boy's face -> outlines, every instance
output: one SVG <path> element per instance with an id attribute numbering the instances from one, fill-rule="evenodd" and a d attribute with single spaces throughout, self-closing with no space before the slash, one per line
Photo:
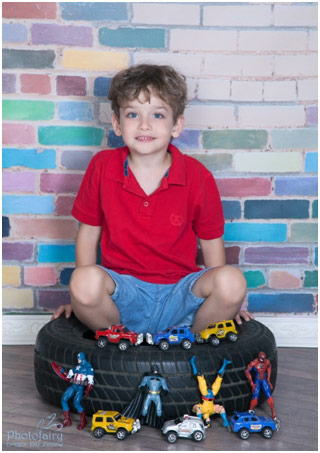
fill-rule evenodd
<path id="1" fill-rule="evenodd" d="M 184 121 L 182 115 L 174 123 L 172 108 L 163 100 L 156 95 L 151 90 L 150 99 L 148 101 L 144 93 L 140 93 L 139 98 L 128 102 L 120 108 L 120 119 L 113 114 L 112 117 L 112 125 L 117 136 L 121 135 L 125 143 L 129 148 L 131 153 L 136 153 L 140 155 L 148 155 L 161 152 L 166 153 L 171 137 L 177 138 L 180 134 L 182 130 Z"/>

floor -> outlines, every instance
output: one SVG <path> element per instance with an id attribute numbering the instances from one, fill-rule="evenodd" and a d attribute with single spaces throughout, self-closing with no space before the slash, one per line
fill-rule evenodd
<path id="1" fill-rule="evenodd" d="M 33 377 L 33 346 L 4 346 L 2 358 L 3 370 L 3 418 L 2 451 L 52 451 L 56 450 L 73 451 L 103 450 L 108 451 L 260 451 L 268 450 L 275 451 L 318 451 L 318 388 L 317 349 L 299 348 L 279 348 L 277 385 L 273 395 L 277 414 L 281 422 L 281 429 L 273 435 L 272 439 L 267 440 L 253 433 L 247 441 L 240 440 L 234 433 L 229 433 L 222 427 L 220 418 L 215 419 L 204 441 L 197 443 L 193 441 L 180 439 L 176 444 L 170 445 L 162 437 L 160 431 L 149 427 L 143 426 L 140 432 L 129 437 L 124 441 L 120 441 L 110 434 L 96 440 L 90 432 L 90 422 L 81 433 L 76 428 L 78 416 L 73 414 L 74 424 L 59 431 L 54 426 L 61 418 L 61 410 L 43 401 L 35 388 Z M 269 407 L 265 404 L 256 411 L 258 415 L 269 415 Z"/>

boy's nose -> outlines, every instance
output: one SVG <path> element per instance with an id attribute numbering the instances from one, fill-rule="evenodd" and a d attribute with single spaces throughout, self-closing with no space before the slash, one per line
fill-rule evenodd
<path id="1" fill-rule="evenodd" d="M 147 118 L 141 118 L 140 122 L 139 127 L 141 130 L 147 130 L 151 128 L 150 122 L 149 122 Z"/>

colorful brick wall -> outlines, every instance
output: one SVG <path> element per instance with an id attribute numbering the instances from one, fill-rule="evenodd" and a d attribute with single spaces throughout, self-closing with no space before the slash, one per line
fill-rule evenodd
<path id="1" fill-rule="evenodd" d="M 317 312 L 316 286 L 317 282 L 317 178 L 317 3 L 118 3 L 73 2 L 51 3 L 25 3 L 3 2 L 3 144 L 3 257 L 4 309 L 8 311 L 35 311 L 50 310 L 69 301 L 68 284 L 74 265 L 74 240 L 78 224 L 69 213 L 85 170 L 92 156 L 101 149 L 119 146 L 120 141 L 112 131 L 110 123 L 111 109 L 106 97 L 111 78 L 117 70 L 142 61 L 172 64 L 185 73 L 188 81 L 190 104 L 186 112 L 186 128 L 176 144 L 184 151 L 196 157 L 214 173 L 220 189 L 227 221 L 225 234 L 228 262 L 241 266 L 248 281 L 248 307 L 252 312 L 303 316 Z"/>

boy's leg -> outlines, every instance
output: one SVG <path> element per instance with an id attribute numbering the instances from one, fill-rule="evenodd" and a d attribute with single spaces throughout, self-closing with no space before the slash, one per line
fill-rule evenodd
<path id="1" fill-rule="evenodd" d="M 195 296 L 205 298 L 205 300 L 198 310 L 196 314 L 192 328 L 192 332 L 198 332 L 206 328 L 209 323 L 225 320 L 232 319 L 239 313 L 246 291 L 246 281 L 241 271 L 233 266 L 225 265 L 207 271 L 196 281 L 192 289 Z"/>
<path id="2" fill-rule="evenodd" d="M 70 282 L 71 304 L 74 312 L 78 319 L 95 332 L 99 328 L 106 327 L 120 322 L 120 313 L 110 296 L 115 291 L 115 283 L 106 271 L 95 265 L 77 267 L 73 272 Z"/>

